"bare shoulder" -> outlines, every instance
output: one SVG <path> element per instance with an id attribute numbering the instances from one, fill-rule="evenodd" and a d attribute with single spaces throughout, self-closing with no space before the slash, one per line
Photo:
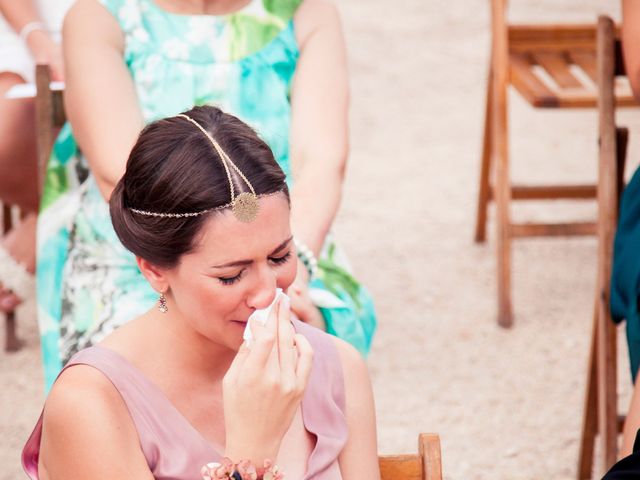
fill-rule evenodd
<path id="1" fill-rule="evenodd" d="M 331 337 L 338 352 L 343 370 L 347 387 L 354 384 L 363 384 L 360 382 L 365 382 L 369 385 L 369 375 L 368 368 L 364 359 L 358 350 L 346 341 L 336 337 Z"/>
<path id="2" fill-rule="evenodd" d="M 76 407 L 78 403 L 93 405 L 100 408 L 110 404 L 114 400 L 118 400 L 119 396 L 115 388 L 105 375 L 95 368 L 88 365 L 75 365 L 64 370 L 54 385 L 46 401 L 45 408 L 47 415 L 64 414 L 70 409 Z"/>
<path id="3" fill-rule="evenodd" d="M 125 472 L 138 472 L 141 478 L 147 478 L 148 469 L 138 442 L 137 432 L 122 398 L 111 382 L 98 369 L 85 365 L 77 365 L 67 369 L 60 375 L 46 401 L 44 410 L 40 460 L 40 467 L 46 471 L 49 478 L 126 478 L 121 475 Z"/>
<path id="4" fill-rule="evenodd" d="M 294 17 L 294 22 L 296 29 L 296 35 L 298 42 L 301 46 L 307 41 L 309 37 L 319 30 L 324 29 L 340 28 L 340 16 L 339 11 L 335 3 L 331 0 L 304 0 L 298 8 Z"/>
<path id="5" fill-rule="evenodd" d="M 115 17 L 100 3 L 96 0 L 76 0 L 67 13 L 63 25 L 63 36 L 66 42 L 73 42 L 77 38 L 82 39 L 82 43 L 97 41 L 106 41 L 115 46 L 122 48 L 124 45 L 124 37 L 121 29 Z"/>
<path id="6" fill-rule="evenodd" d="M 64 437 L 80 438 L 92 434 L 96 427 L 102 427 L 114 421 L 127 424 L 128 412 L 120 395 L 111 382 L 99 370 L 87 365 L 76 365 L 65 370 L 55 383 L 46 401 L 44 411 L 44 433 Z"/>

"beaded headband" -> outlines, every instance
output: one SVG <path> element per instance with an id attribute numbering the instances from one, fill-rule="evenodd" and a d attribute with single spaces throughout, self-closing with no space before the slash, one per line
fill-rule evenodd
<path id="1" fill-rule="evenodd" d="M 279 191 L 266 194 L 256 195 L 254 188 L 247 178 L 228 156 L 214 138 L 197 122 L 190 117 L 184 114 L 176 115 L 185 119 L 197 127 L 208 139 L 216 151 L 224 168 L 227 178 L 230 190 L 231 201 L 227 204 L 195 212 L 179 213 L 172 213 L 152 212 L 131 208 L 129 209 L 135 213 L 146 216 L 166 218 L 175 218 L 196 217 L 214 211 L 230 208 L 238 220 L 247 223 L 252 221 L 256 218 L 259 208 L 258 198 L 280 193 Z M 236 195 L 230 169 L 234 170 L 249 188 L 251 192 L 244 192 Z"/>

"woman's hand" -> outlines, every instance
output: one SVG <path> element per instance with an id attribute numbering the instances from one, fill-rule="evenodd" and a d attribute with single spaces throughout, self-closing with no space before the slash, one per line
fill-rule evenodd
<path id="1" fill-rule="evenodd" d="M 226 438 L 225 456 L 235 461 L 250 460 L 257 466 L 261 466 L 266 458 L 275 461 L 283 437 L 289 428 L 302 399 L 310 374 L 313 356 L 313 350 L 306 338 L 294 332 L 287 303 L 281 299 L 273 310 L 264 326 L 252 321 L 250 326 L 253 337 L 250 348 L 243 344 L 223 379 L 223 397 Z"/>
<path id="2" fill-rule="evenodd" d="M 28 34 L 26 41 L 28 47 L 36 64 L 46 64 L 50 65 L 52 73 L 52 80 L 60 81 L 64 80 L 63 60 L 61 47 L 45 30 L 35 30 Z"/>

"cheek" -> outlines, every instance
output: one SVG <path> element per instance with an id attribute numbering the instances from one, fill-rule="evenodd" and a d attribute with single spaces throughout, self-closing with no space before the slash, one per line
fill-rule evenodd
<path id="1" fill-rule="evenodd" d="M 277 286 L 285 290 L 292 284 L 295 279 L 297 272 L 297 257 L 293 256 L 286 265 L 282 266 L 282 267 L 277 279 Z"/>
<path id="2" fill-rule="evenodd" d="M 191 279 L 188 284 L 182 284 L 177 300 L 180 308 L 184 313 L 194 321 L 198 323 L 202 322 L 209 323 L 214 319 L 224 317 L 229 311 L 234 309 L 239 301 L 238 296 L 233 288 L 229 289 L 219 284 L 218 280 L 205 277 L 197 279 Z"/>

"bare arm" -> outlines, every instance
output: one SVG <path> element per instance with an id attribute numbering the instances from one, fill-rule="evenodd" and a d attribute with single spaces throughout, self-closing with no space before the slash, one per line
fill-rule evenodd
<path id="1" fill-rule="evenodd" d="M 354 480 L 365 479 L 376 480 L 380 478 L 378 465 L 377 442 L 375 408 L 372 389 L 367 367 L 362 357 L 357 350 L 342 340 L 334 338 L 343 366 L 346 395 L 346 416 L 349 434 L 347 443 L 339 458 L 341 474 L 344 480 Z"/>
<path id="2" fill-rule="evenodd" d="M 623 0 L 622 5 L 623 18 L 622 27 L 622 41 L 625 65 L 632 89 L 636 98 L 640 100 L 640 3 L 636 0 Z"/>
<path id="3" fill-rule="evenodd" d="M 106 377 L 92 367 L 80 365 L 67 369 L 55 384 L 45 406 L 43 431 L 39 464 L 39 477 L 44 480 L 100 480 L 115 479 L 154 480 L 140 446 L 133 422 L 119 393 Z"/>
<path id="4" fill-rule="evenodd" d="M 292 87 L 292 99 L 291 154 L 294 183 L 292 191 L 292 226 L 296 235 L 318 255 L 335 216 L 341 199 L 342 185 L 348 150 L 348 77 L 345 45 L 337 8 L 329 0 L 305 0 L 298 10 L 295 17 L 296 32 L 301 52 Z"/>
<path id="5" fill-rule="evenodd" d="M 128 155 L 143 124 L 143 120 L 133 82 L 123 60 L 124 38 L 118 23 L 104 7 L 94 0 L 78 0 L 68 13 L 63 28 L 65 69 L 66 77 L 65 107 L 76 138 L 81 149 L 86 157 L 103 197 L 108 200 L 115 185 L 124 172 Z"/>
<path id="6" fill-rule="evenodd" d="M 31 22 L 41 22 L 42 20 L 34 2 L 31 0 L 23 0 L 19 1 L 11 0 L 0 0 L 0 14 L 6 19 L 8 23 L 14 30 L 17 34 L 27 24 Z"/>
<path id="7" fill-rule="evenodd" d="M 51 65 L 53 72 L 53 78 L 57 80 L 63 78 L 62 61 L 59 45 L 53 39 L 47 31 L 40 29 L 30 31 L 25 40 L 28 47 L 36 63 L 45 63 Z M 39 22 L 43 22 L 35 3 L 31 0 L 0 0 L 0 13 L 16 33 L 20 33 L 23 27 L 30 23 Z"/>

